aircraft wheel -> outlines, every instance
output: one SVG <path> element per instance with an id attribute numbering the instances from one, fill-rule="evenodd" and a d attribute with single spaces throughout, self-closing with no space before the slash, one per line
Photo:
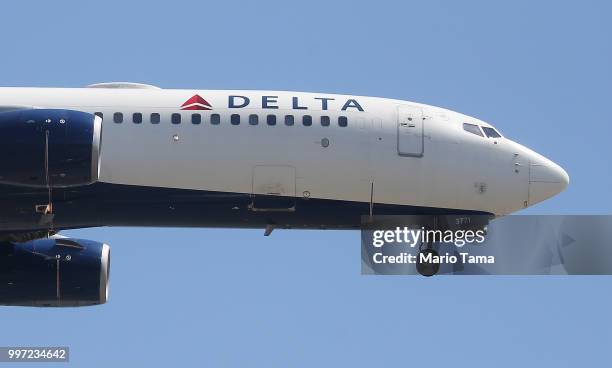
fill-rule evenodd
<path id="1" fill-rule="evenodd" d="M 433 249 L 425 249 L 420 252 L 417 260 L 416 267 L 417 271 L 423 276 L 430 277 L 434 275 L 438 272 L 440 268 L 440 264 L 435 262 L 421 262 L 421 253 L 425 256 L 431 254 L 433 258 L 438 258 L 438 253 Z"/>

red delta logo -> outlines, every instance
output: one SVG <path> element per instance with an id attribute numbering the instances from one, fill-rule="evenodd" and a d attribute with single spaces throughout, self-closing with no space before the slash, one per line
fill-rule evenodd
<path id="1" fill-rule="evenodd" d="M 212 110 L 212 106 L 203 98 L 200 96 L 196 94 L 181 105 L 181 110 Z"/>

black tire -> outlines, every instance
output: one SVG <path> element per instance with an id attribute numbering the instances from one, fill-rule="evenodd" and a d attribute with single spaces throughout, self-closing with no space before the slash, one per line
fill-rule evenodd
<path id="1" fill-rule="evenodd" d="M 417 261 L 416 266 L 417 271 L 423 276 L 430 277 L 438 273 L 440 268 L 440 264 L 435 262 L 421 262 L 421 253 L 426 255 L 431 254 L 433 258 L 438 258 L 438 252 L 432 249 L 424 249 L 419 253 Z"/>

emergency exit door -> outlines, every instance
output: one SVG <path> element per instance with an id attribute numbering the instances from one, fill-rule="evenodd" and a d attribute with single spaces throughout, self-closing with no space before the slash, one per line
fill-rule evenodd
<path id="1" fill-rule="evenodd" d="M 424 126 L 422 110 L 418 107 L 406 106 L 400 106 L 398 109 L 398 127 L 397 131 L 398 139 L 397 144 L 399 156 L 405 156 L 422 157 L 424 152 Z"/>

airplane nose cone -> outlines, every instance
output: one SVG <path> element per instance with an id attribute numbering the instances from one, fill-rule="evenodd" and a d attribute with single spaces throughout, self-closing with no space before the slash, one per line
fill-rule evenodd
<path id="1" fill-rule="evenodd" d="M 565 190 L 569 183 L 569 176 L 563 168 L 550 160 L 540 155 L 538 155 L 532 159 L 530 165 L 529 201 L 529 205 L 537 203 L 552 197 L 560 193 Z"/>
<path id="2" fill-rule="evenodd" d="M 563 184 L 561 191 L 565 190 L 566 188 L 569 184 L 570 179 L 568 173 L 560 166 L 555 164 L 557 171 L 558 169 L 557 174 L 561 183 Z"/>

